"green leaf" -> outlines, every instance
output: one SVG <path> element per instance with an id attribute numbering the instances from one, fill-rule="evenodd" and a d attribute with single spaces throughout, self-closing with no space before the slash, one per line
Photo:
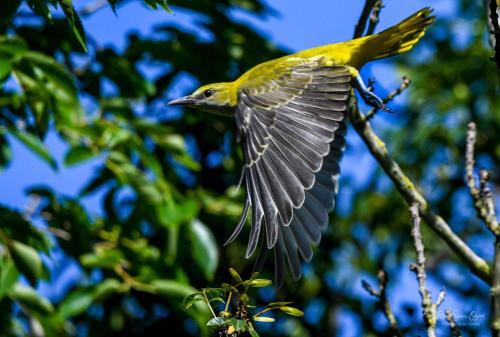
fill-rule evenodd
<path id="1" fill-rule="evenodd" d="M 16 284 L 9 292 L 9 297 L 25 306 L 30 310 L 32 310 L 42 315 L 47 315 L 53 313 L 54 309 L 51 303 L 46 299 L 40 296 L 33 288 Z"/>
<path id="2" fill-rule="evenodd" d="M 46 19 L 50 21 L 51 21 L 52 18 L 48 7 L 48 2 L 45 0 L 28 0 L 26 1 L 29 7 L 37 14 L 44 17 Z"/>
<path id="3" fill-rule="evenodd" d="M 252 327 L 248 329 L 248 333 L 249 332 L 251 337 L 260 337 L 258 333 L 252 328 L 254 327 Z"/>
<path id="4" fill-rule="evenodd" d="M 278 308 L 282 311 L 289 315 L 294 316 L 301 317 L 305 314 L 300 310 L 292 307 L 284 306 Z"/>
<path id="5" fill-rule="evenodd" d="M 226 283 L 222 283 L 221 286 L 222 288 L 228 292 L 231 292 L 235 294 L 239 294 L 239 292 L 236 287 L 235 287 L 232 285 Z"/>
<path id="6" fill-rule="evenodd" d="M 273 302 L 266 305 L 265 309 L 266 308 L 273 309 L 273 308 L 277 308 L 288 305 L 294 303 L 292 302 Z"/>
<path id="7" fill-rule="evenodd" d="M 11 259 L 5 256 L 0 258 L 0 301 L 15 284 L 19 276 L 19 274 L 14 265 Z"/>
<path id="8" fill-rule="evenodd" d="M 21 55 L 28 50 L 28 46 L 27 45 L 23 40 L 18 37 L 14 37 L 0 36 L 0 55 L 11 56 L 16 56 Z"/>
<path id="9" fill-rule="evenodd" d="M 218 327 L 219 327 L 231 324 L 230 323 L 230 319 L 223 317 L 215 317 L 213 318 L 207 322 L 207 326 Z"/>
<path id="10" fill-rule="evenodd" d="M 1 82 L 10 74 L 12 69 L 12 65 L 11 58 L 9 57 L 0 56 L 0 88 L 1 86 Z"/>
<path id="11" fill-rule="evenodd" d="M 177 281 L 164 279 L 158 279 L 160 280 L 155 280 L 150 283 L 152 287 L 153 292 L 158 295 L 166 297 L 167 299 L 171 299 L 176 297 L 179 298 L 183 298 L 197 291 L 196 289 L 188 285 L 181 283 Z"/>
<path id="12" fill-rule="evenodd" d="M 232 318 L 230 320 L 230 324 L 233 326 L 236 331 L 243 331 L 243 332 L 247 330 L 247 325 L 245 321 L 240 319 Z"/>
<path id="13" fill-rule="evenodd" d="M 241 277 L 237 272 L 235 269 L 231 268 L 229 268 L 229 271 L 234 280 L 239 283 L 243 282 L 242 278 Z"/>
<path id="14" fill-rule="evenodd" d="M 192 249 L 192 255 L 196 263 L 205 276 L 209 281 L 213 280 L 214 274 L 217 267 L 219 258 L 218 253 L 217 244 L 212 233 L 205 224 L 198 220 L 195 220 L 190 223 L 189 230 L 191 235 Z"/>
<path id="15" fill-rule="evenodd" d="M 73 5 L 72 0 L 58 0 L 65 14 L 68 23 L 73 32 L 74 35 L 81 46 L 85 52 L 87 52 L 85 32 L 80 18 L 77 13 Z"/>
<path id="16" fill-rule="evenodd" d="M 78 146 L 77 146 L 70 148 L 70 150 L 66 153 L 64 161 L 65 165 L 71 166 L 82 162 L 88 160 L 92 158 L 96 155 L 92 149 L 82 145 Z"/>
<path id="17" fill-rule="evenodd" d="M 61 304 L 58 309 L 58 313 L 61 317 L 66 318 L 74 317 L 83 313 L 93 304 L 94 298 L 91 292 L 87 289 L 78 289 L 67 296 Z"/>
<path id="18" fill-rule="evenodd" d="M 201 301 L 205 301 L 205 298 L 204 298 L 202 293 L 201 292 L 197 292 L 184 297 L 183 302 L 183 306 L 187 309 L 188 309 L 196 302 Z"/>
<path id="19" fill-rule="evenodd" d="M 145 0 L 146 4 L 153 9 L 155 9 L 156 10 L 158 5 L 164 9 L 166 11 L 170 13 L 172 13 L 172 11 L 169 7 L 167 1 L 168 0 Z"/>
<path id="20" fill-rule="evenodd" d="M 272 281 L 267 279 L 254 279 L 243 282 L 248 286 L 253 287 L 264 287 L 268 286 L 272 284 Z"/>
<path id="21" fill-rule="evenodd" d="M 253 317 L 253 320 L 258 322 L 271 323 L 275 321 L 275 319 L 270 317 L 260 316 L 256 316 L 258 317 Z"/>
<path id="22" fill-rule="evenodd" d="M 14 128 L 8 128 L 9 133 L 14 137 L 25 145 L 42 159 L 50 165 L 53 169 L 57 169 L 57 163 L 41 140 L 35 136 L 30 133 L 17 130 Z"/>
<path id="23" fill-rule="evenodd" d="M 107 279 L 97 284 L 93 290 L 92 294 L 94 302 L 101 302 L 114 293 L 118 292 L 122 286 L 122 285 L 118 280 L 114 279 Z"/>
<path id="24" fill-rule="evenodd" d="M 33 285 L 35 285 L 40 277 L 43 269 L 42 262 L 38 253 L 35 249 L 23 243 L 16 241 L 11 241 L 6 244 L 16 267 L 29 281 Z"/>

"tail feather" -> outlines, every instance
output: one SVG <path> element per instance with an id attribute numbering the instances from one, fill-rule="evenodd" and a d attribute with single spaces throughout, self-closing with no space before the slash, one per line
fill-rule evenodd
<path id="1" fill-rule="evenodd" d="M 394 26 L 377 34 L 366 37 L 366 48 L 362 48 L 373 53 L 366 58 L 369 60 L 375 60 L 403 53 L 410 50 L 419 40 L 425 33 L 425 29 L 434 22 L 436 16 L 431 16 L 433 10 L 427 6 Z"/>

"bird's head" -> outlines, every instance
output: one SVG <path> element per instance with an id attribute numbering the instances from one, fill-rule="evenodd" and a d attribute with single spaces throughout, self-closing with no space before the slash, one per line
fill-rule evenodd
<path id="1" fill-rule="evenodd" d="M 213 113 L 232 116 L 237 103 L 236 90 L 231 82 L 226 82 L 222 83 L 216 83 L 203 86 L 199 88 L 189 95 L 178 99 L 173 100 L 168 103 L 170 105 L 178 105 L 191 107 Z"/>

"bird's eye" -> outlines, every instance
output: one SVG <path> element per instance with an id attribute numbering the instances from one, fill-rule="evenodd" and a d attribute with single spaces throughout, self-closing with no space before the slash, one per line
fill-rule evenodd
<path id="1" fill-rule="evenodd" d="M 204 97 L 207 98 L 211 97 L 213 95 L 214 91 L 212 89 L 208 89 L 204 91 Z"/>

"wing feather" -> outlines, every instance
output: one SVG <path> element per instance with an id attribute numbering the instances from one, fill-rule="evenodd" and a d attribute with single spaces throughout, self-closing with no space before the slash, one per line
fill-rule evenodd
<path id="1" fill-rule="evenodd" d="M 265 237 L 261 250 L 275 249 L 275 272 L 279 285 L 283 282 L 287 266 L 295 279 L 301 276 L 301 261 L 311 261 L 313 248 L 321 240 L 321 231 L 328 223 L 328 213 L 333 209 L 335 196 L 338 189 L 339 163 L 345 144 L 344 133 L 346 128 L 344 120 L 351 87 L 351 76 L 346 66 L 321 66 L 318 60 L 306 64 L 296 65 L 272 80 L 258 81 L 241 88 L 236 115 L 236 121 L 246 161 L 245 172 L 247 195 L 243 216 L 229 241 L 233 240 L 240 231 L 251 205 L 252 223 L 246 257 L 251 256 L 257 248 L 260 237 Z M 261 230 L 264 225 L 265 233 Z"/>

